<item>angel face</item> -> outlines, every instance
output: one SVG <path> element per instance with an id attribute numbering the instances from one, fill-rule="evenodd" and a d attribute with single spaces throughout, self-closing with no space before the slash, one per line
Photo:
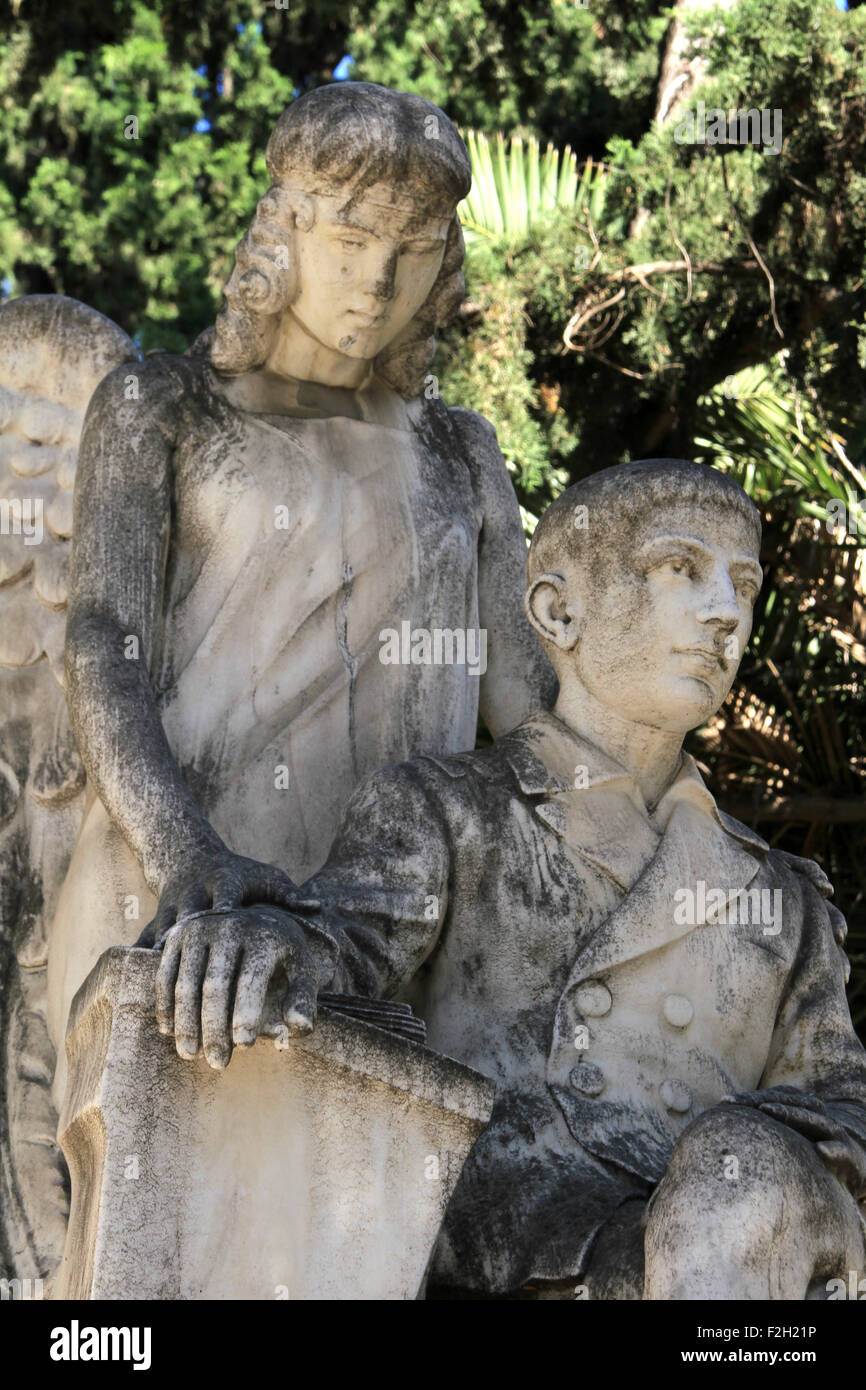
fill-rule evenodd
<path id="1" fill-rule="evenodd" d="M 298 228 L 295 238 L 299 291 L 288 312 L 306 334 L 327 349 L 355 359 L 372 360 L 407 327 L 429 295 L 441 268 L 452 214 L 431 216 L 394 202 L 395 190 L 379 184 L 361 199 L 347 207 L 345 194 L 334 196 L 316 195 L 312 200 L 315 211 L 309 229 Z"/>

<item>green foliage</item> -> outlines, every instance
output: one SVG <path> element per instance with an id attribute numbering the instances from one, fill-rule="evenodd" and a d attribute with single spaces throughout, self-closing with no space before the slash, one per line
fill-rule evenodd
<path id="1" fill-rule="evenodd" d="M 500 129 L 539 136 L 560 146 L 579 143 L 590 153 L 600 154 L 612 128 L 637 138 L 651 118 L 660 44 L 665 30 L 668 4 L 654 0 L 594 0 L 587 10 L 569 0 L 453 0 L 420 0 L 412 6 L 401 0 L 376 0 L 374 4 L 353 7 L 350 51 L 357 62 L 352 76 L 419 93 L 443 107 L 459 125 L 491 132 Z"/>
<path id="2" fill-rule="evenodd" d="M 136 4 L 127 34 L 91 53 L 66 52 L 35 82 L 28 105 L 19 105 L 13 94 L 28 75 L 29 38 L 20 30 L 0 51 L 0 86 L 7 92 L 0 132 L 0 165 L 3 175 L 0 234 L 13 294 L 42 290 L 64 292 L 95 306 L 138 335 L 143 346 L 184 350 L 194 332 L 212 319 L 239 235 L 266 180 L 262 150 L 272 115 L 291 99 L 291 82 L 274 70 L 263 38 L 254 25 L 239 33 L 225 59 L 221 80 L 238 94 L 215 131 L 195 130 L 211 100 L 200 74 L 186 64 L 173 64 L 161 18 L 143 4 Z M 240 98 L 253 88 L 264 106 L 251 108 Z"/>
<path id="3" fill-rule="evenodd" d="M 812 400 L 803 397 L 787 374 L 785 352 L 770 362 L 751 367 L 728 379 L 698 401 L 699 423 L 693 455 L 698 461 L 709 463 L 733 475 L 758 504 L 766 508 L 784 507 L 786 512 L 828 520 L 828 504 L 835 499 L 855 514 L 861 496 L 866 494 L 866 476 L 846 452 L 849 436 L 857 441 L 846 421 L 839 421 L 835 428 L 818 417 Z"/>
<path id="4" fill-rule="evenodd" d="M 468 247 L 480 236 L 492 241 L 504 239 L 506 246 L 525 236 L 533 226 L 548 221 L 560 208 L 576 215 L 591 198 L 598 204 L 602 188 L 590 160 L 580 176 L 575 155 L 567 146 L 562 155 L 550 144 L 542 154 L 539 142 L 531 136 L 527 142 L 516 135 L 509 141 L 499 132 L 492 142 L 481 132 L 468 131 L 463 134 L 472 160 L 473 180 L 470 193 L 458 209 Z"/>
<path id="5" fill-rule="evenodd" d="M 384 0 L 345 5 L 333 0 L 292 0 L 285 10 L 241 0 L 205 0 L 191 8 L 177 0 L 109 0 L 89 9 L 61 9 L 45 0 L 0 0 L 0 266 L 9 294 L 62 291 L 100 308 L 151 347 L 182 348 L 213 318 L 235 245 L 265 184 L 263 149 L 275 118 L 296 91 L 325 82 L 346 53 L 354 54 L 353 76 L 422 92 L 441 103 L 458 121 L 491 132 L 504 126 L 563 143 L 573 131 L 600 151 L 612 127 L 637 138 L 649 114 L 665 6 L 656 2 L 616 6 L 594 0 L 592 14 L 566 0 L 536 0 L 515 7 L 500 0 L 452 0 L 409 7 Z M 124 138 L 127 116 L 138 118 L 139 139 Z"/>
<path id="6" fill-rule="evenodd" d="M 591 248 L 574 240 L 576 218 L 600 215 L 604 196 L 604 171 L 588 160 L 581 170 L 568 147 L 560 156 L 550 145 L 543 153 L 537 140 L 498 136 L 492 142 L 480 132 L 465 132 L 473 164 L 473 186 L 460 211 L 467 242 L 467 295 L 460 322 L 447 336 L 439 352 L 445 393 L 452 402 L 470 405 L 493 419 L 531 529 L 535 516 L 568 481 L 560 462 L 575 448 L 576 437 L 560 404 L 561 387 L 554 377 L 539 375 L 539 354 L 550 356 L 550 337 L 562 305 L 572 293 L 581 270 L 591 262 Z"/>
<path id="7" fill-rule="evenodd" d="M 822 499 L 866 492 L 855 458 L 866 420 L 861 393 L 851 391 L 863 367 L 866 122 L 866 13 L 842 14 L 827 0 L 808 5 L 802 0 L 742 0 L 721 19 L 705 11 L 696 23 L 709 73 L 691 101 L 726 109 L 768 106 L 782 111 L 783 147 L 779 156 L 754 148 L 681 144 L 674 138 L 681 115 L 664 127 L 649 126 L 637 140 L 612 130 L 604 168 L 594 167 L 594 198 L 544 223 L 535 217 L 530 236 L 504 235 L 505 222 L 488 219 L 497 254 L 482 262 L 471 245 L 467 268 L 468 296 L 477 307 L 451 336 L 442 370 L 448 391 L 491 416 L 500 431 L 523 501 L 534 511 L 568 478 L 629 458 L 661 454 L 722 459 L 759 490 L 784 477 L 799 492 L 801 508 L 820 508 Z M 751 368 L 767 379 L 748 401 L 726 402 L 717 387 Z M 504 145 L 491 166 L 474 150 L 476 180 L 506 186 Z M 771 438 L 779 410 L 805 430 L 808 437 Z M 834 430 L 850 440 L 847 454 L 832 444 Z"/>
<path id="8" fill-rule="evenodd" d="M 742 0 L 722 18 L 704 14 L 698 23 L 710 72 L 693 99 L 721 109 L 763 107 L 782 112 L 783 148 L 779 157 L 754 148 L 677 143 L 678 118 L 648 130 L 637 144 L 616 137 L 608 148 L 617 169 L 605 205 L 616 224 L 602 234 L 603 256 L 587 289 L 601 301 L 629 266 L 690 259 L 691 292 L 686 268 L 627 280 L 623 319 L 602 353 L 616 366 L 634 373 L 631 391 L 617 391 L 618 405 L 612 418 L 608 404 L 616 375 L 589 347 L 584 353 L 594 384 L 582 422 L 587 443 L 606 427 L 610 460 L 658 450 L 688 454 L 695 436 L 699 399 L 719 381 L 788 347 L 790 374 L 803 396 L 820 386 L 824 410 L 842 409 L 847 386 L 864 355 L 864 202 L 862 173 L 866 160 L 866 14 L 837 12 L 830 0 Z M 593 462 L 586 444 L 574 466 L 579 470 Z M 835 353 L 832 375 L 821 368 L 829 351 Z M 771 277 L 778 328 L 772 318 Z"/>
<path id="9" fill-rule="evenodd" d="M 535 258 L 542 244 L 533 239 L 520 251 L 514 252 L 503 274 L 498 245 L 480 244 L 467 267 L 469 299 L 462 324 L 450 331 L 439 348 L 439 371 L 446 400 L 480 410 L 496 422 L 500 445 L 514 477 L 521 501 L 537 514 L 544 501 L 565 485 L 565 474 L 557 474 L 550 461 L 555 449 L 533 374 L 534 358 L 527 344 L 526 304 L 535 278 Z"/>

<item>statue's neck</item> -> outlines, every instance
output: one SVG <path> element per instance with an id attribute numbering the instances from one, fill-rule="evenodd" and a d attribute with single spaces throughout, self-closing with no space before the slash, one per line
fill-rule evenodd
<path id="1" fill-rule="evenodd" d="M 358 393 L 349 389 L 334 387 L 287 377 L 262 368 L 230 378 L 216 376 L 215 389 L 234 407 L 248 414 L 297 418 L 326 418 L 343 417 L 360 420 L 366 416 Z"/>
<path id="2" fill-rule="evenodd" d="M 279 417 L 285 417 L 286 422 L 297 420 L 350 419 L 405 432 L 413 431 L 412 406 L 374 375 L 362 390 L 357 391 L 290 378 L 259 368 L 233 377 L 223 376 L 213 368 L 210 373 L 210 384 L 215 393 L 237 410 L 248 415 L 268 417 L 271 424 L 279 424 Z"/>
<path id="3" fill-rule="evenodd" d="M 613 712 L 598 700 L 577 680 L 562 683 L 554 712 L 559 719 L 580 736 L 599 748 L 630 774 L 640 790 L 648 808 L 653 809 L 678 772 L 682 756 L 682 734 L 627 720 Z"/>
<path id="4" fill-rule="evenodd" d="M 291 312 L 282 315 L 275 339 L 264 365 L 267 371 L 274 374 L 320 385 L 351 390 L 361 389 L 369 380 L 372 374 L 372 363 L 366 359 L 349 357 L 324 345 L 306 331 Z"/>

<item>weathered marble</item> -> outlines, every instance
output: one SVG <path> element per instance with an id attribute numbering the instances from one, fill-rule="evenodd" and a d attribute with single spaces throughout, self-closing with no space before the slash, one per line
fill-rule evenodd
<path id="1" fill-rule="evenodd" d="M 419 1296 L 441 1219 L 466 1155 L 491 1112 L 493 1084 L 457 1063 L 356 1020 L 325 1011 L 312 1038 L 289 1040 L 275 1000 L 262 1022 L 259 1039 L 220 1076 L 201 1061 L 184 1065 L 153 1024 L 153 992 L 158 959 L 151 951 L 116 948 L 105 953 L 75 998 L 68 1027 L 69 1086 L 59 1129 L 73 1180 L 68 1249 L 51 1296 L 63 1299 L 413 1299 Z"/>
<path id="2" fill-rule="evenodd" d="M 525 549 L 516 497 L 490 425 L 469 411 L 449 408 L 426 387 L 433 331 L 459 300 L 463 247 L 454 208 L 469 184 L 468 156 L 451 122 L 427 102 L 363 83 L 317 90 L 294 103 L 279 121 L 267 149 L 271 183 L 242 242 L 217 325 L 188 358 L 157 355 L 140 364 L 132 396 L 123 370 L 108 377 L 93 396 L 80 446 L 66 658 L 72 725 L 95 791 L 54 918 L 49 966 L 49 1020 L 54 1037 L 61 1040 L 72 995 L 104 948 L 134 942 L 158 908 L 157 939 L 183 912 L 250 901 L 280 902 L 324 860 L 351 788 L 380 765 L 426 751 L 452 752 L 473 744 L 479 708 L 497 733 L 517 723 L 554 683 L 538 643 L 520 616 Z M 486 663 L 383 661 L 383 634 L 403 626 L 486 634 Z M 62 1095 L 63 1059 L 59 1059 L 54 1094 Z"/>
<path id="3" fill-rule="evenodd" d="M 296 883 L 322 864 L 351 790 L 379 765 L 430 750 L 453 752 L 474 743 L 479 710 L 493 731 L 504 732 L 556 691 L 552 671 L 521 613 L 525 544 L 516 497 L 492 428 L 481 416 L 442 401 L 431 368 L 436 332 L 452 315 L 463 293 L 463 241 L 456 209 L 471 180 L 467 150 L 446 115 L 418 97 L 348 82 L 307 93 L 280 116 L 266 150 L 270 182 L 239 248 L 218 321 L 182 356 L 154 353 L 142 361 L 125 333 L 87 307 L 54 295 L 22 299 L 0 309 L 0 477 L 18 496 L 44 505 L 40 537 L 0 533 L 0 822 L 4 821 L 0 978 L 5 978 L 0 1029 L 9 1076 L 7 1113 L 0 1124 L 0 1273 L 47 1274 L 62 1240 L 65 1198 L 52 1130 L 65 1085 L 64 1036 L 71 998 L 106 947 L 161 938 L 177 917 L 202 908 L 289 901 Z M 445 640 L 431 659 L 387 655 L 402 632 Z"/>
<path id="4" fill-rule="evenodd" d="M 239 938 L 232 920 L 205 915 L 174 926 L 167 938 L 156 991 L 159 1020 L 184 1056 L 201 1045 L 215 1067 L 226 1066 L 233 1041 L 248 1040 L 254 1007 L 231 1008 L 231 984 L 243 959 L 268 959 L 287 974 L 283 1016 L 298 1030 L 315 1026 L 315 979 L 336 990 L 408 998 L 427 1023 L 430 1044 L 496 1080 L 497 1104 L 458 1181 L 434 1256 L 431 1283 L 441 1291 L 514 1293 L 528 1282 L 547 1296 L 670 1299 L 798 1299 L 826 1295 L 829 1281 L 864 1269 L 863 1220 L 857 1202 L 866 1196 L 866 1054 L 854 1032 L 845 995 L 844 919 L 827 901 L 833 890 L 816 864 L 779 852 L 717 807 L 681 741 L 723 702 L 745 648 L 760 582 L 758 513 L 736 483 L 694 463 L 662 460 L 619 466 L 571 488 L 542 516 L 529 550 L 527 612 L 557 671 L 561 688 L 554 712 L 538 712 L 485 751 L 418 759 L 379 771 L 353 795 L 327 863 L 298 892 L 293 931 L 263 921 Z"/>
<path id="5" fill-rule="evenodd" d="M 3 1262 L 13 1274 L 48 1274 L 63 1226 L 63 1185 L 52 1134 L 50 1046 L 40 1008 L 41 933 L 50 915 L 46 1012 L 51 1037 L 69 1042 L 52 1079 L 72 1181 L 72 1216 L 56 1294 L 89 1298 L 405 1298 L 462 1293 L 608 1299 L 810 1299 L 863 1274 L 866 1182 L 866 1061 L 846 1004 L 845 924 L 819 866 L 776 851 L 716 806 L 682 740 L 725 700 L 749 635 L 760 575 L 758 513 L 723 475 L 680 460 L 645 461 L 604 471 L 564 493 L 538 523 L 528 562 L 513 488 L 489 424 L 440 400 L 431 365 L 435 335 L 462 295 L 462 238 L 455 210 L 469 183 L 467 152 L 447 117 L 421 99 L 358 83 L 308 93 L 280 117 L 267 150 L 271 185 L 242 241 L 219 318 L 186 355 L 136 359 L 125 335 L 81 305 L 39 298 L 0 310 L 0 459 L 41 500 L 51 543 L 18 534 L 0 550 L 0 651 L 14 704 L 0 752 L 4 964 L 17 957 L 0 1027 L 15 1074 L 0 1138 Z M 427 1025 L 430 1050 L 331 1011 L 334 994 L 408 1001 Z M 69 718 L 55 678 L 73 532 L 64 664 Z M 497 739 L 492 748 L 471 753 L 479 710 Z"/>
<path id="6" fill-rule="evenodd" d="M 83 814 L 85 776 L 68 715 L 63 687 L 63 659 L 73 494 L 78 446 L 87 404 L 95 388 L 108 372 L 138 359 L 134 343 L 103 315 L 62 295 L 29 296 L 0 306 L 0 1070 L 0 1273 L 30 1280 L 48 1275 L 62 1252 L 68 1202 L 55 1137 L 56 1115 L 49 1096 L 56 1058 L 46 1022 L 47 936 Z"/>

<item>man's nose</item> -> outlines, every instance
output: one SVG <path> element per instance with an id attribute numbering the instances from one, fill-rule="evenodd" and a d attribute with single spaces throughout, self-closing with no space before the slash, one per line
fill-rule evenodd
<path id="1" fill-rule="evenodd" d="M 713 575 L 707 586 L 697 615 L 700 622 L 711 624 L 720 632 L 725 635 L 734 631 L 740 622 L 740 613 L 738 599 L 732 580 L 727 573 Z"/>

